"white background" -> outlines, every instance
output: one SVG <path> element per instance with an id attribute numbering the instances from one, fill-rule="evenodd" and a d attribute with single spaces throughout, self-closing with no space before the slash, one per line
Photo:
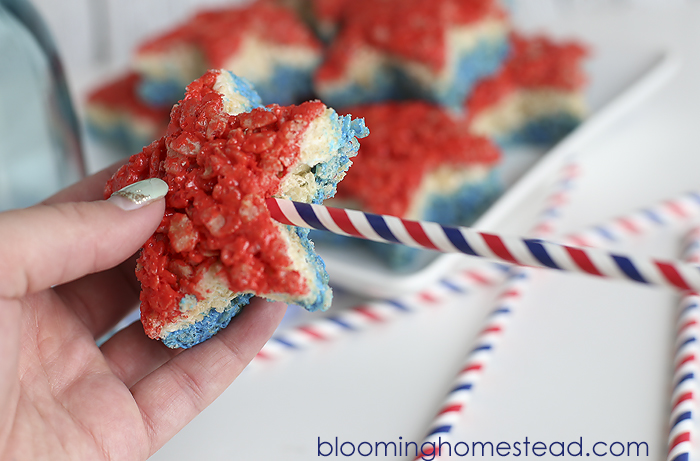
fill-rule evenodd
<path id="1" fill-rule="evenodd" d="M 112 63 L 122 65 L 127 62 L 132 51 L 140 41 L 177 21 L 181 20 L 197 8 L 227 4 L 243 3 L 248 0 L 36 0 L 32 2 L 44 16 L 63 52 L 63 57 L 70 68 L 83 69 L 99 64 Z M 663 9 L 680 5 L 697 3 L 698 0 L 508 0 L 519 22 L 527 21 L 534 17 L 539 21 L 555 22 L 562 16 L 576 12 L 610 7 L 628 9 Z"/>
<path id="2" fill-rule="evenodd" d="M 549 273 L 540 275 L 511 323 L 456 430 L 455 440 L 482 441 L 572 441 L 582 437 L 585 443 L 644 441 L 650 445 L 650 459 L 664 460 L 673 340 L 674 295 L 673 291 L 571 275 Z M 157 460 L 203 459 L 284 460 L 317 460 L 317 440 L 376 441 L 421 440 L 476 333 L 495 289 L 469 294 L 347 337 L 266 363 L 253 364 L 227 392 L 155 456 Z M 601 53 L 615 49 L 623 69 L 626 49 L 632 55 L 669 49 L 681 56 L 683 64 L 674 78 L 640 107 L 582 148 L 584 174 L 574 192 L 564 222 L 564 231 L 574 230 L 700 187 L 700 3 L 649 1 L 519 1 L 514 7 L 519 28 L 584 39 Z M 166 1 L 120 2 L 119 14 L 110 17 L 109 38 L 94 44 L 88 20 L 97 14 L 79 8 L 80 1 L 54 2 L 43 0 L 38 4 L 55 30 L 74 81 L 107 58 L 124 62 L 135 39 L 180 15 L 186 2 L 166 2 L 174 5 L 144 19 L 137 12 L 161 7 Z M 665 257 L 678 256 L 680 232 L 670 231 L 626 245 L 625 250 Z M 526 219 L 502 223 L 507 232 L 523 232 L 530 226 Z M 355 295 L 338 294 L 335 310 L 360 300 Z M 303 322 L 311 316 L 300 313 L 288 322 Z"/>

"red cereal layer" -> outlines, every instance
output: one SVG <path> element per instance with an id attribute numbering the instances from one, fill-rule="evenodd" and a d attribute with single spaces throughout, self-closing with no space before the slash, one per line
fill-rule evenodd
<path id="1" fill-rule="evenodd" d="M 358 106 L 346 109 L 355 116 L 364 117 L 371 134 L 363 142 L 357 157 L 353 161 L 353 166 L 338 187 L 337 198 L 357 200 L 364 210 L 376 213 L 403 216 L 406 212 L 424 176 L 442 165 L 453 165 L 457 167 L 472 165 L 495 165 L 500 159 L 500 153 L 496 146 L 485 138 L 466 133 L 460 122 L 451 117 L 447 111 L 424 102 L 392 102 L 380 104 Z"/>
<path id="2" fill-rule="evenodd" d="M 145 42 L 138 50 L 138 54 L 163 51 L 182 44 L 191 44 L 197 46 L 204 54 L 209 68 L 223 67 L 227 59 L 237 51 L 245 37 L 252 35 L 269 42 L 284 44 L 295 44 L 320 49 L 320 44 L 306 26 L 288 9 L 263 2 L 258 2 L 247 6 L 213 9 L 200 12 L 188 21 L 164 34 Z"/>
<path id="3" fill-rule="evenodd" d="M 328 22 L 334 25 L 339 24 L 342 20 L 345 10 L 348 6 L 353 7 L 355 0 L 311 0 L 311 4 L 313 11 L 313 13 L 317 20 Z"/>
<path id="4" fill-rule="evenodd" d="M 320 81 L 337 79 L 343 75 L 353 53 L 364 46 L 369 46 L 395 56 L 424 64 L 434 71 L 439 72 L 446 64 L 447 46 L 446 39 L 448 31 L 453 27 L 475 23 L 488 17 L 503 17 L 505 13 L 495 0 L 473 0 L 469 1 L 449 0 L 355 0 L 344 9 L 341 0 L 337 0 L 338 4 L 329 4 L 337 9 L 331 13 L 341 16 L 342 28 L 331 47 L 325 62 L 318 72 L 317 77 Z"/>
<path id="5" fill-rule="evenodd" d="M 551 87 L 566 90 L 578 90 L 586 83 L 587 79 L 582 67 L 582 61 L 588 54 L 587 48 L 582 44 L 574 41 L 558 42 L 545 36 L 540 35 L 529 37 L 513 34 L 511 39 L 512 55 L 507 62 L 506 67 L 517 85 L 528 88 L 535 87 Z"/>
<path id="6" fill-rule="evenodd" d="M 526 37 L 512 33 L 510 55 L 503 68 L 497 75 L 482 80 L 474 89 L 466 103 L 467 110 L 470 117 L 493 105 L 517 89 L 551 88 L 567 91 L 578 91 L 586 84 L 587 80 L 583 67 L 583 60 L 588 54 L 586 47 L 578 42 L 559 42 L 541 35 Z"/>
<path id="7" fill-rule="evenodd" d="M 184 100 L 174 107 L 166 136 L 148 146 L 123 166 L 107 184 L 105 196 L 131 183 L 151 177 L 163 178 L 169 185 L 165 216 L 158 230 L 145 244 L 138 261 L 137 276 L 141 283 L 142 317 L 146 331 L 152 337 L 157 337 L 163 325 L 181 317 L 178 305 L 184 294 L 197 293 L 196 285 L 211 265 L 220 261 L 223 266 L 219 274 L 233 292 L 305 294 L 309 289 L 301 275 L 289 269 L 291 261 L 286 252 L 286 246 L 263 201 L 279 192 L 280 183 L 299 157 L 299 144 L 309 123 L 325 111 L 325 105 L 316 101 L 288 107 L 271 106 L 235 116 L 225 114 L 221 95 L 212 89 L 219 71 L 211 71 L 189 86 Z"/>
<path id="8" fill-rule="evenodd" d="M 113 110 L 124 111 L 141 117 L 150 119 L 156 122 L 164 125 L 167 123 L 170 107 L 154 107 L 146 104 L 140 100 L 137 93 L 137 87 L 141 78 L 135 73 L 129 73 L 126 75 L 113 81 L 109 82 L 95 90 L 89 94 L 87 100 L 89 104 L 98 105 L 103 105 L 108 108 Z"/>

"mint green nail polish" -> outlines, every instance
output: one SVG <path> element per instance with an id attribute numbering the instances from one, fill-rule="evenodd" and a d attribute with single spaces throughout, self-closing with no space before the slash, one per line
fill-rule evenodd
<path id="1" fill-rule="evenodd" d="M 166 182 L 157 178 L 150 178 L 127 186 L 118 191 L 113 193 L 109 200 L 124 210 L 132 210 L 140 208 L 155 200 L 165 196 L 169 190 Z"/>

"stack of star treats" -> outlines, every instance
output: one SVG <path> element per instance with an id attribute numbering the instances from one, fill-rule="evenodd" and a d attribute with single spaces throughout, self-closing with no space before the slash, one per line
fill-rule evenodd
<path id="1" fill-rule="evenodd" d="M 339 190 L 335 204 L 367 211 L 456 225 L 469 225 L 500 195 L 502 188 L 497 171 L 503 157 L 501 149 L 524 145 L 551 146 L 576 127 L 587 113 L 583 94 L 587 80 L 582 66 L 588 50 L 577 42 L 556 40 L 543 35 L 527 36 L 515 30 L 504 2 L 496 0 L 260 0 L 246 5 L 202 11 L 145 42 L 137 49 L 129 75 L 92 93 L 88 103 L 88 121 L 92 132 L 133 152 L 162 134 L 170 108 L 182 95 L 187 84 L 211 68 L 227 69 L 252 83 L 265 104 L 297 104 L 316 98 L 343 114 L 365 117 L 371 135 L 366 139 Z M 396 248 L 378 251 L 394 269 L 410 268 L 416 251 Z"/>

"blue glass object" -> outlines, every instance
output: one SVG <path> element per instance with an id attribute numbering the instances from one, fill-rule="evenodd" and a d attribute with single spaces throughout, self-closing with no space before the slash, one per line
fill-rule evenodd
<path id="1" fill-rule="evenodd" d="M 0 211 L 28 206 L 37 203 L 64 187 L 80 179 L 85 173 L 77 118 L 72 105 L 58 53 L 45 25 L 31 5 L 24 0 L 0 0 Z"/>

